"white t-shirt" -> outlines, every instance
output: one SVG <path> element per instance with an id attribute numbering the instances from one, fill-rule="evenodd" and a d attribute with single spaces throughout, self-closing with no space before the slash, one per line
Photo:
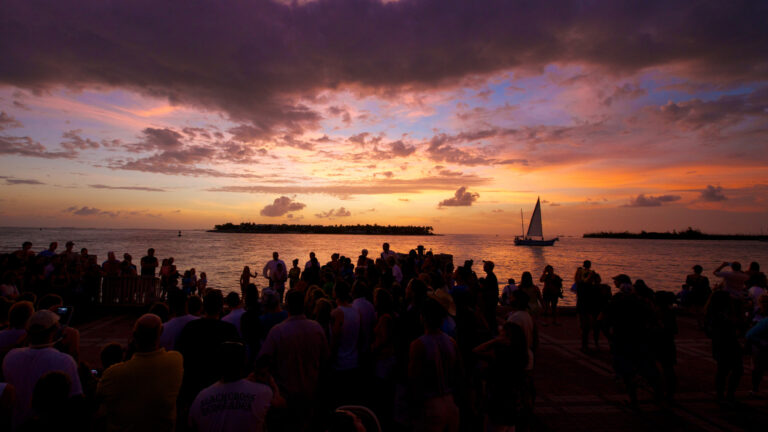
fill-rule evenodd
<path id="1" fill-rule="evenodd" d="M 723 289 L 729 293 L 733 298 L 744 298 L 746 289 L 745 284 L 749 277 L 746 273 L 739 271 L 740 272 L 733 271 L 729 272 L 725 271 L 714 272 L 716 276 L 723 278 Z"/>
<path id="2" fill-rule="evenodd" d="M 175 350 L 176 343 L 181 332 L 186 324 L 200 318 L 196 316 L 188 314 L 177 317 L 171 319 L 163 325 L 162 333 L 160 337 L 159 344 L 168 351 Z"/>
<path id="3" fill-rule="evenodd" d="M 189 424 L 194 430 L 212 432 L 241 431 L 262 431 L 265 418 L 273 396 L 273 392 L 269 386 L 244 379 L 235 382 L 225 383 L 219 381 L 199 393 L 191 405 L 189 415 Z"/>
<path id="4" fill-rule="evenodd" d="M 376 311 L 374 306 L 371 302 L 364 298 L 357 298 L 352 303 L 352 307 L 358 311 L 360 315 L 361 335 L 360 333 L 361 341 L 361 346 L 368 350 L 368 349 L 373 341 L 373 332 L 376 321 Z"/>
<path id="5" fill-rule="evenodd" d="M 233 324 L 236 328 L 239 335 L 242 336 L 241 327 L 241 320 L 242 316 L 246 309 L 239 307 L 230 311 L 227 315 L 222 318 L 222 321 L 227 322 Z"/>
<path id="6" fill-rule="evenodd" d="M 534 323 L 530 314 L 526 311 L 513 311 L 508 314 L 507 321 L 519 325 L 522 329 L 526 338 L 526 342 L 528 346 L 528 354 L 529 360 L 525 370 L 532 370 L 534 362 L 534 355 L 532 350 L 533 344 Z"/>
<path id="7" fill-rule="evenodd" d="M 38 380 L 48 372 L 59 371 L 64 373 L 70 378 L 71 384 L 69 396 L 83 394 L 77 370 L 77 364 L 71 356 L 60 352 L 52 347 L 42 348 L 31 348 L 27 347 L 13 349 L 6 356 L 3 362 L 3 372 L 6 382 L 14 386 L 16 393 L 16 403 L 14 415 L 14 423 L 18 425 L 27 419 L 31 412 L 31 403 L 34 387 Z"/>
<path id="8" fill-rule="evenodd" d="M 759 301 L 761 295 L 767 292 L 765 289 L 759 286 L 754 286 L 750 288 L 749 288 L 748 292 L 750 297 L 753 301 L 754 306 L 754 310 L 756 311 L 760 308 Z"/>
<path id="9" fill-rule="evenodd" d="M 505 306 L 510 304 L 513 298 L 513 293 L 519 288 L 514 284 L 507 284 L 503 289 L 500 301 Z"/>
<path id="10" fill-rule="evenodd" d="M 403 274 L 401 268 L 396 263 L 392 268 L 393 277 L 398 283 L 402 283 L 403 278 Z"/>

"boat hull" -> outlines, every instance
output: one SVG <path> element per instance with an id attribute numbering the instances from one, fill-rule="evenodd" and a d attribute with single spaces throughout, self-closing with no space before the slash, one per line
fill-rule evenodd
<path id="1" fill-rule="evenodd" d="M 559 240 L 559 238 L 556 238 L 548 240 L 540 240 L 525 238 L 516 237 L 514 240 L 514 244 L 517 246 L 553 246 L 555 242 Z"/>

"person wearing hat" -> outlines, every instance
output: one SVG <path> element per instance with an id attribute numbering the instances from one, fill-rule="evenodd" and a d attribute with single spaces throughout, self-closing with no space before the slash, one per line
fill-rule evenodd
<path id="1" fill-rule="evenodd" d="M 32 315 L 27 323 L 28 347 L 12 349 L 6 356 L 3 362 L 3 374 L 9 384 L 15 388 L 17 401 L 13 418 L 14 425 L 18 426 L 30 417 L 32 397 L 36 382 L 48 372 L 60 371 L 66 374 L 71 382 L 69 397 L 83 394 L 77 368 L 77 364 L 72 356 L 60 352 L 53 347 L 56 339 L 59 335 L 59 316 L 49 310 L 39 310 Z"/>

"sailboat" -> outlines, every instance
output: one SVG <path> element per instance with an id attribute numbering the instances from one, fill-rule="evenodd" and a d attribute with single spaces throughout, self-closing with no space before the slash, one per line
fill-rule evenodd
<path id="1" fill-rule="evenodd" d="M 554 242 L 560 240 L 556 237 L 553 239 L 545 240 L 543 236 L 541 211 L 540 198 L 537 197 L 537 202 L 529 224 L 527 235 L 524 230 L 522 208 L 521 211 L 521 224 L 524 235 L 515 237 L 514 242 L 515 246 L 552 246 Z M 541 239 L 535 239 L 531 237 L 541 237 Z"/>

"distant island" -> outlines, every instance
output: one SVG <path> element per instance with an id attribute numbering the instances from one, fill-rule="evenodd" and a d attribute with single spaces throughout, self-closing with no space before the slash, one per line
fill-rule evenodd
<path id="1" fill-rule="evenodd" d="M 399 235 L 422 236 L 434 235 L 432 226 L 398 226 L 388 225 L 386 226 L 374 224 L 359 225 L 314 225 L 292 224 L 258 224 L 246 222 L 236 225 L 231 223 L 227 223 L 220 225 L 215 225 L 214 229 L 207 232 L 230 233 L 265 233 L 274 234 L 278 233 L 291 234 L 344 234 L 367 235 Z"/>
<path id="2" fill-rule="evenodd" d="M 659 239 L 682 240 L 747 240 L 768 241 L 768 236 L 764 235 L 721 234 L 707 234 L 703 233 L 699 230 L 689 227 L 687 230 L 679 232 L 675 230 L 671 232 L 651 232 L 641 231 L 640 233 L 620 232 L 607 232 L 587 233 L 583 235 L 583 238 L 605 238 L 628 239 Z"/>

